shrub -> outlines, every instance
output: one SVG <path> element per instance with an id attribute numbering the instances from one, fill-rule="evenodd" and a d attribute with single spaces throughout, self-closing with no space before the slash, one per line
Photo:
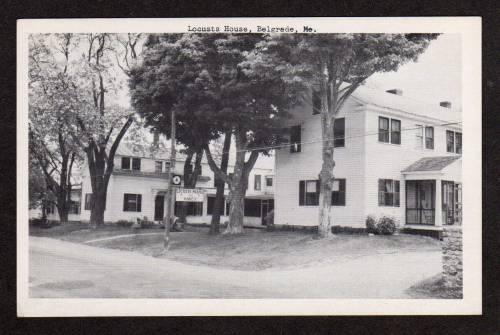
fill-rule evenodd
<path id="1" fill-rule="evenodd" d="M 396 226 L 395 219 L 391 217 L 386 216 L 382 216 L 379 220 L 376 226 L 376 230 L 378 234 L 383 235 L 390 235 L 394 234 L 396 230 Z"/>
<path id="2" fill-rule="evenodd" d="M 116 225 L 122 227 L 130 227 L 135 223 L 132 221 L 123 220 L 119 220 L 115 222 Z"/>
<path id="3" fill-rule="evenodd" d="M 366 226 L 366 229 L 368 233 L 376 234 L 377 232 L 377 224 L 376 219 L 374 216 L 370 215 L 368 215 L 365 222 Z"/>

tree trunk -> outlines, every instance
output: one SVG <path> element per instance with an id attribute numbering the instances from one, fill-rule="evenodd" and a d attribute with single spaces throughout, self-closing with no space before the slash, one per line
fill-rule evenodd
<path id="1" fill-rule="evenodd" d="M 334 108 L 336 105 L 336 95 L 332 98 L 327 82 L 323 79 L 320 86 L 322 108 L 321 109 L 322 141 L 322 167 L 319 176 L 320 185 L 319 200 L 319 214 L 318 235 L 323 238 L 327 237 L 331 235 L 331 229 L 333 221 L 331 214 L 331 206 L 333 179 L 333 171 L 335 163 L 333 159 L 334 149 L 334 136 L 333 131 L 334 115 L 334 110 L 332 110 L 332 102 Z"/>
<path id="2" fill-rule="evenodd" d="M 101 188 L 97 191 L 93 191 L 92 196 L 92 200 L 90 220 L 91 225 L 95 226 L 95 227 L 104 225 L 104 215 L 106 199 L 106 191 Z"/>
<path id="3" fill-rule="evenodd" d="M 219 234 L 220 230 L 220 220 L 221 214 L 223 214 L 225 209 L 224 206 L 224 197 L 225 183 L 222 179 L 215 177 L 216 194 L 214 202 L 213 214 L 212 215 L 210 227 L 210 234 Z M 227 174 L 227 171 L 229 159 L 229 152 L 231 143 L 231 139 L 232 135 L 230 131 L 225 133 L 225 137 L 222 151 L 221 163 L 220 170 L 225 174 Z"/>
<path id="4" fill-rule="evenodd" d="M 243 233 L 244 211 L 244 201 L 246 190 L 241 184 L 235 189 L 231 190 L 230 201 L 230 205 L 229 222 L 224 233 L 227 234 L 239 234 Z"/>

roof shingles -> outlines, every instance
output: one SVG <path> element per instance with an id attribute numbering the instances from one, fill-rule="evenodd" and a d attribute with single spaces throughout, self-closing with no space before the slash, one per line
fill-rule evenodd
<path id="1" fill-rule="evenodd" d="M 436 171 L 440 171 L 461 157 L 459 156 L 441 156 L 437 157 L 426 157 L 419 160 L 412 164 L 401 172 L 415 172 Z"/>

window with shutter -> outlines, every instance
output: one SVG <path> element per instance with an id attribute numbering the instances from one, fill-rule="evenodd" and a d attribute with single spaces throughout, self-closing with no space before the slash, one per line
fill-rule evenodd
<path id="1" fill-rule="evenodd" d="M 346 180 L 344 179 L 335 179 L 333 185 L 332 194 L 331 205 L 336 206 L 345 206 L 346 204 Z"/>
<path id="2" fill-rule="evenodd" d="M 389 119 L 384 117 L 379 117 L 379 127 L 378 138 L 380 142 L 383 142 L 388 143 L 389 141 Z"/>
<path id="3" fill-rule="evenodd" d="M 432 127 L 425 127 L 425 143 L 426 149 L 434 149 L 434 128 Z"/>

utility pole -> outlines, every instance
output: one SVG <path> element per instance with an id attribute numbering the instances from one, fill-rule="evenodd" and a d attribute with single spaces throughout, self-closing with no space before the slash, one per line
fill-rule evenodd
<path id="1" fill-rule="evenodd" d="M 164 221 L 165 232 L 164 233 L 164 252 L 168 251 L 170 239 L 170 234 L 171 226 L 173 222 L 175 201 L 175 190 L 172 183 L 173 174 L 175 170 L 176 152 L 175 146 L 176 140 L 175 110 L 172 108 L 171 115 L 171 143 L 170 160 L 170 164 L 169 169 L 167 175 L 168 180 L 167 181 L 166 206 L 166 214 L 163 221 Z"/>

